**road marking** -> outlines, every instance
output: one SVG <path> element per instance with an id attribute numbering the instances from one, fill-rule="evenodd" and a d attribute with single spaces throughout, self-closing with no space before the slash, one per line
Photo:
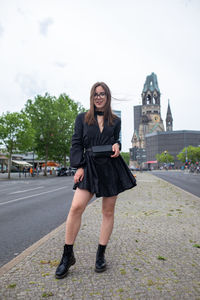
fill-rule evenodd
<path id="1" fill-rule="evenodd" d="M 21 193 L 34 190 L 42 188 L 44 188 L 44 186 L 40 186 L 42 187 L 39 187 L 31 189 L 19 191 L 14 192 L 10 193 L 10 195 L 13 194 Z"/>
<path id="2" fill-rule="evenodd" d="M 65 187 L 58 188 L 50 191 L 43 192 L 41 193 L 28 196 L 19 198 L 12 200 L 6 202 L 0 203 L 0 206 L 7 204 L 12 203 L 25 199 L 34 197 L 49 193 L 57 191 L 57 190 L 66 189 L 66 185 Z"/>

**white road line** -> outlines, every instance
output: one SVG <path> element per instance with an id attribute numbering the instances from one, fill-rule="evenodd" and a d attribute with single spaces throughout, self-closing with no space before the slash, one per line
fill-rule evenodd
<path id="1" fill-rule="evenodd" d="M 44 186 L 41 186 L 36 188 L 30 189 L 19 191 L 14 192 L 10 193 L 10 195 L 13 194 L 21 193 L 34 190 L 44 188 Z"/>
<path id="2" fill-rule="evenodd" d="M 66 189 L 66 185 L 65 187 L 58 188 L 50 191 L 43 192 L 41 193 L 28 196 L 16 199 L 1 203 L 0 202 L 0 206 L 4 206 L 3 205 L 19 201 L 25 199 L 34 197 L 49 193 L 55 192 L 55 191 L 63 189 Z"/>

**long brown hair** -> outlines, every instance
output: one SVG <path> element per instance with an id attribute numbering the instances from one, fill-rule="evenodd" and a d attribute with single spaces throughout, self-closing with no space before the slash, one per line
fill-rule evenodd
<path id="1" fill-rule="evenodd" d="M 109 125 L 111 125 L 113 124 L 113 120 L 118 117 L 116 115 L 112 113 L 111 104 L 111 93 L 109 87 L 103 82 L 96 82 L 92 87 L 90 93 L 90 109 L 86 112 L 85 117 L 85 122 L 89 125 L 96 123 L 96 120 L 94 116 L 95 108 L 94 101 L 94 97 L 96 90 L 97 87 L 100 86 L 104 89 L 107 99 L 104 109 L 104 120 L 107 120 Z"/>

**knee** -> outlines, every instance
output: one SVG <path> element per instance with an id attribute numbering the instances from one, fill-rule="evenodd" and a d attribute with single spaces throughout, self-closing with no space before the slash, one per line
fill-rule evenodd
<path id="1" fill-rule="evenodd" d="M 114 215 L 114 210 L 110 209 L 103 209 L 102 212 L 103 216 L 107 218 L 112 218 Z"/>
<path id="2" fill-rule="evenodd" d="M 78 204 L 76 205 L 72 205 L 71 209 L 70 210 L 70 214 L 73 215 L 81 215 L 83 213 L 84 209 L 84 207 L 82 205 Z"/>

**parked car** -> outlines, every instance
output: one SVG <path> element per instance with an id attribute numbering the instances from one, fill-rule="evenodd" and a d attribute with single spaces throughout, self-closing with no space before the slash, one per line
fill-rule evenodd
<path id="1" fill-rule="evenodd" d="M 11 169 L 10 171 L 13 172 L 19 172 L 20 170 L 17 166 L 13 166 L 12 164 Z"/>
<path id="2" fill-rule="evenodd" d="M 135 171 L 136 169 L 136 167 L 135 166 L 131 166 L 129 167 L 131 171 Z"/>
<path id="3" fill-rule="evenodd" d="M 67 171 L 68 169 L 63 167 L 62 169 L 61 167 L 57 174 L 59 176 L 67 176 Z"/>
<path id="4" fill-rule="evenodd" d="M 76 170 L 77 169 L 72 168 L 68 167 L 70 168 L 64 168 L 64 167 L 60 169 L 57 174 L 59 176 L 73 176 L 75 174 Z"/>
<path id="5" fill-rule="evenodd" d="M 76 172 L 76 169 L 75 168 L 71 168 L 70 166 L 69 171 L 71 176 L 74 176 Z"/>

